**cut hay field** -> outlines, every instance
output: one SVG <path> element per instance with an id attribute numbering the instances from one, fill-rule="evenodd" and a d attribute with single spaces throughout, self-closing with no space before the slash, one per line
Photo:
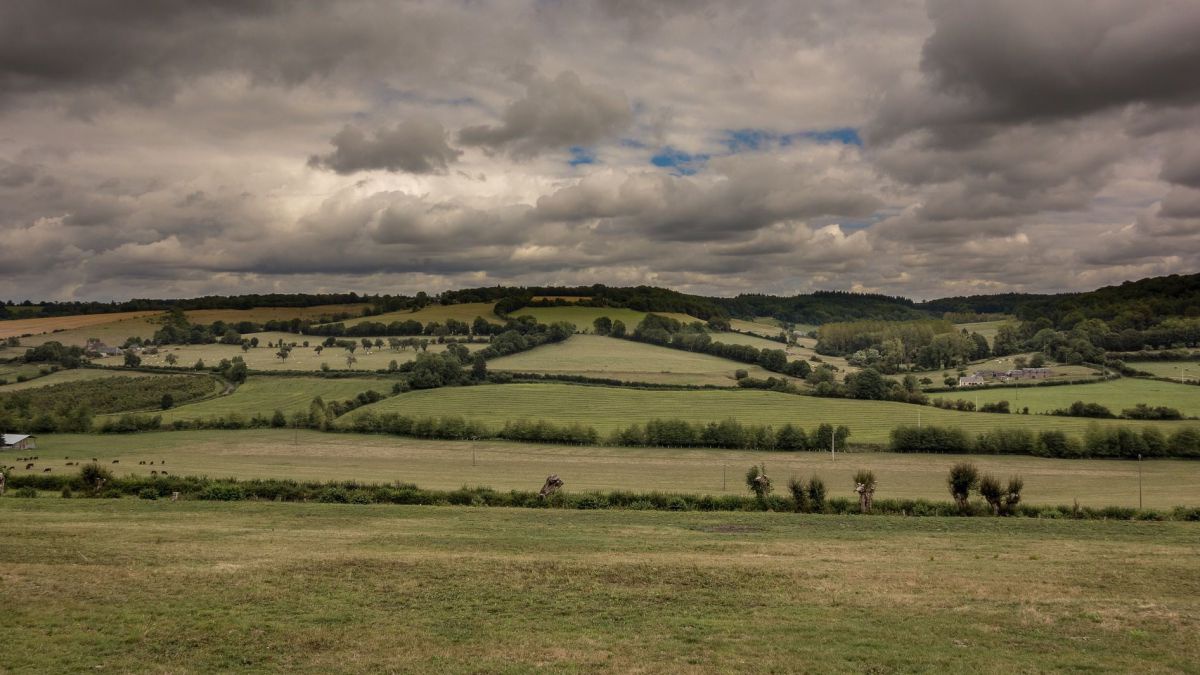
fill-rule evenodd
<path id="1" fill-rule="evenodd" d="M 154 377 L 159 375 L 154 373 L 88 368 L 80 368 L 78 369 L 65 369 L 31 379 L 24 382 L 16 382 L 10 379 L 10 384 L 0 386 L 0 393 L 23 390 L 72 382 L 77 382 L 114 377 Z M 5 376 L 0 375 L 0 380 Z"/>
<path id="2" fill-rule="evenodd" d="M 160 348 L 158 355 L 143 354 L 143 365 L 170 368 L 165 360 L 167 354 L 175 354 L 178 360 L 175 368 L 191 368 L 199 359 L 209 366 L 214 366 L 222 359 L 243 358 L 250 369 L 268 371 L 320 370 L 323 363 L 333 370 L 372 371 L 386 369 L 393 360 L 400 364 L 416 359 L 416 352 L 410 348 L 395 352 L 386 346 L 382 349 L 372 348 L 369 353 L 360 346 L 353 354 L 357 362 L 349 368 L 346 361 L 347 350 L 336 347 L 326 348 L 318 355 L 313 348 L 326 338 L 315 336 L 304 336 L 287 333 L 260 333 L 245 335 L 246 338 L 259 337 L 261 343 L 259 347 L 243 351 L 240 346 L 216 344 L 196 345 L 174 345 Z M 276 356 L 278 349 L 265 346 L 268 341 L 273 343 L 282 337 L 287 344 L 296 343 L 286 361 Z M 445 350 L 445 345 L 430 344 L 427 351 L 431 353 L 439 353 Z M 470 351 L 484 347 L 484 343 L 464 344 Z M 309 341 L 310 347 L 302 347 L 304 341 Z"/>
<path id="3" fill-rule="evenodd" d="M 1128 362 L 1127 365 L 1138 370 L 1150 373 L 1158 377 L 1166 378 L 1179 381 L 1182 376 L 1183 381 L 1190 383 L 1200 382 L 1200 361 L 1157 361 L 1155 362 Z"/>
<path id="4" fill-rule="evenodd" d="M 1143 403 L 1153 406 L 1166 406 L 1178 409 L 1186 416 L 1200 416 L 1200 387 L 1140 378 L 1122 378 L 1114 380 L 1086 384 L 1040 387 L 1013 387 L 969 389 L 930 396 L 934 398 L 977 400 L 979 404 L 1006 400 L 1014 410 L 1028 406 L 1031 414 L 1046 414 L 1053 410 L 1067 407 L 1076 401 L 1102 404 L 1118 415 L 1125 409 Z"/>
<path id="5" fill-rule="evenodd" d="M 36 346 L 51 341 L 56 341 L 66 345 L 85 345 L 88 339 L 95 338 L 111 346 L 119 346 L 132 336 L 149 340 L 160 327 L 160 314 L 152 314 L 145 316 L 126 318 L 57 332 L 45 333 L 20 339 L 22 347 Z M 90 315 L 111 317 L 112 315 Z"/>
<path id="6" fill-rule="evenodd" d="M 1200 659 L 1200 573 L 1195 523 L 809 516 L 772 513 L 680 513 L 227 502 L 0 498 L 5 544 L 0 550 L 0 628 L 6 636 L 2 665 L 10 672 L 532 672 L 929 672 L 1010 672 L 1189 672 Z"/>
<path id="7" fill-rule="evenodd" d="M 357 316 L 371 306 L 366 303 L 353 303 L 349 304 L 337 304 L 302 307 L 260 307 L 248 309 L 211 309 L 187 310 L 185 314 L 191 323 L 210 324 L 219 320 L 228 323 L 244 321 L 263 323 L 273 320 L 310 319 L 317 319 L 324 316 L 347 313 Z"/>
<path id="8" fill-rule="evenodd" d="M 826 482 L 831 496 L 854 497 L 850 477 L 859 467 L 873 469 L 879 480 L 879 497 L 947 501 L 946 472 L 956 462 L 969 461 L 1003 479 L 1015 474 L 1026 480 L 1023 501 L 1033 504 L 1103 506 L 1137 506 L 1138 465 L 1134 461 L 1054 459 L 1023 456 L 979 456 L 876 453 L 847 453 L 779 452 L 709 449 L 594 447 L 490 441 L 438 441 L 398 437 L 283 429 L 249 429 L 234 431 L 213 430 L 109 435 L 46 434 L 38 436 L 40 459 L 29 473 L 39 474 L 48 466 L 53 473 L 74 472 L 65 458 L 96 458 L 119 475 L 147 475 L 152 467 L 138 465 L 138 461 L 165 461 L 174 475 L 309 480 L 352 480 L 376 483 L 403 481 L 434 489 L 455 489 L 463 485 L 492 487 L 499 490 L 536 490 L 547 474 L 559 474 L 569 492 L 629 490 L 705 494 L 743 494 L 742 474 L 750 464 L 763 463 L 782 491 L 789 476 L 819 476 Z M 1148 460 L 1141 463 L 1144 507 L 1167 509 L 1177 506 L 1200 506 L 1200 462 L 1181 460 Z M 14 469 L 14 475 L 27 474 L 22 463 Z"/>
<path id="9" fill-rule="evenodd" d="M 156 311 L 141 311 L 139 312 L 127 312 L 19 319 L 0 321 L 0 338 L 30 334 L 34 335 L 56 331 L 68 331 L 87 328 L 95 326 L 156 315 Z"/>
<path id="10" fill-rule="evenodd" d="M 563 342 L 541 346 L 532 350 L 495 359 L 488 364 L 489 370 L 578 375 L 627 381 L 672 384 L 736 386 L 735 370 L 746 370 L 752 377 L 765 378 L 775 374 L 759 367 L 717 357 L 602 336 L 577 334 Z"/>
<path id="11" fill-rule="evenodd" d="M 397 412 L 412 416 L 458 415 L 497 426 L 514 419 L 544 420 L 558 424 L 583 423 L 603 433 L 656 418 L 678 418 L 696 422 L 718 421 L 731 418 L 744 423 L 779 425 L 790 422 L 812 428 L 821 423 L 845 424 L 852 430 L 852 443 L 885 443 L 895 425 L 918 423 L 918 414 L 924 424 L 959 427 L 970 432 L 980 432 L 1000 427 L 1021 428 L 1037 431 L 1053 429 L 1081 435 L 1090 423 L 1135 426 L 1150 424 L 1168 433 L 1183 426 L 1200 427 L 1197 421 L 1165 422 L 1107 421 L 1078 418 L 958 412 L 908 404 L 799 396 L 759 390 L 659 391 L 549 383 L 537 383 L 446 388 L 409 392 L 351 412 L 339 421 L 347 421 L 366 410 Z"/>
<path id="12" fill-rule="evenodd" d="M 415 320 L 423 324 L 431 322 L 445 323 L 449 318 L 471 324 L 476 317 L 482 317 L 490 323 L 504 323 L 494 312 L 494 303 L 463 303 L 450 305 L 432 304 L 417 311 L 405 310 L 347 320 L 343 322 L 346 326 L 352 326 L 364 322 L 382 323 L 386 324 L 397 321 Z"/>
<path id="13" fill-rule="evenodd" d="M 362 392 L 372 389 L 385 394 L 390 393 L 392 381 L 382 378 L 359 377 L 348 378 L 292 377 L 250 377 L 231 394 L 191 404 L 178 406 L 162 413 L 163 421 L 169 423 L 175 420 L 188 420 L 224 416 L 236 413 L 248 418 L 256 414 L 270 416 L 276 409 L 288 414 L 300 411 L 307 411 L 313 398 L 320 396 L 327 401 L 349 399 Z"/>
<path id="14" fill-rule="evenodd" d="M 510 312 L 509 316 L 515 318 L 526 315 L 534 317 L 538 322 L 547 324 L 563 321 L 573 323 L 580 332 L 592 330 L 595 319 L 606 316 L 614 321 L 621 320 L 630 332 L 640 323 L 647 313 L 626 308 L 569 306 L 567 307 L 524 307 Z M 695 317 L 686 314 L 666 312 L 654 312 L 657 314 L 673 318 L 685 323 L 701 321 Z"/>

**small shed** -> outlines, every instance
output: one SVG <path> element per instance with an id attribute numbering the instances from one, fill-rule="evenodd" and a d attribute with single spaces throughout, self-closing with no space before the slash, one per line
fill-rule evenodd
<path id="1" fill-rule="evenodd" d="M 0 448 L 20 450 L 36 449 L 35 437 L 31 435 L 17 434 L 4 434 L 0 436 L 1 441 Z"/>

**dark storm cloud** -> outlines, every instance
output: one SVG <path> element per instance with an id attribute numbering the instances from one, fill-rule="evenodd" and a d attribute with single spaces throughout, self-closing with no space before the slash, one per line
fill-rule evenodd
<path id="1" fill-rule="evenodd" d="M 932 0 L 928 11 L 935 29 L 923 47 L 921 66 L 926 87 L 893 98 L 878 122 L 884 136 L 924 126 L 937 126 L 945 142 L 962 143 L 978 132 L 975 125 L 1006 124 L 1076 117 L 1130 104 L 1177 105 L 1200 101 L 1200 40 L 1200 4 L 1184 2 L 1147 2 L 1124 0 L 1013 0 L 1004 2 Z"/>
<path id="2" fill-rule="evenodd" d="M 331 139 L 334 151 L 324 155 L 315 155 L 309 158 L 309 166 L 331 169 L 341 175 L 370 170 L 384 170 L 394 172 L 406 172 L 418 174 L 444 172 L 462 153 L 447 144 L 445 130 L 439 122 L 429 117 L 417 117 L 398 123 L 394 128 L 377 130 L 370 138 L 362 129 L 347 125 Z"/>
<path id="3" fill-rule="evenodd" d="M 613 136 L 627 128 L 632 120 L 629 102 L 621 92 L 602 86 L 586 85 L 575 72 L 565 71 L 552 80 L 535 78 L 527 84 L 525 96 L 508 104 L 504 111 L 500 125 L 477 125 L 461 129 L 458 140 L 463 144 L 507 151 L 515 158 L 529 158 L 546 150 L 588 145 Z"/>

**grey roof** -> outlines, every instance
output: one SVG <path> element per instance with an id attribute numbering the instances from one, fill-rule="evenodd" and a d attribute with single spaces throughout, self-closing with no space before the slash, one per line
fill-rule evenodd
<path id="1" fill-rule="evenodd" d="M 32 436 L 28 434 L 3 434 L 2 437 L 4 445 L 13 445 Z"/>

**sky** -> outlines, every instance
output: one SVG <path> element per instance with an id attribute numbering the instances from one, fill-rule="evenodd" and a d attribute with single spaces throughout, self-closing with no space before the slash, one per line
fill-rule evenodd
<path id="1" fill-rule="evenodd" d="M 1085 290 L 1149 276 L 1200 270 L 1200 2 L 1082 0 L 749 2 L 594 0 L 439 0 L 435 2 L 268 0 L 7 0 L 0 4 L 0 299 L 103 299 L 273 292 L 406 293 L 492 285 L 651 284 L 700 294 L 801 293 L 824 289 L 878 292 L 921 299 L 967 294 Z"/>

